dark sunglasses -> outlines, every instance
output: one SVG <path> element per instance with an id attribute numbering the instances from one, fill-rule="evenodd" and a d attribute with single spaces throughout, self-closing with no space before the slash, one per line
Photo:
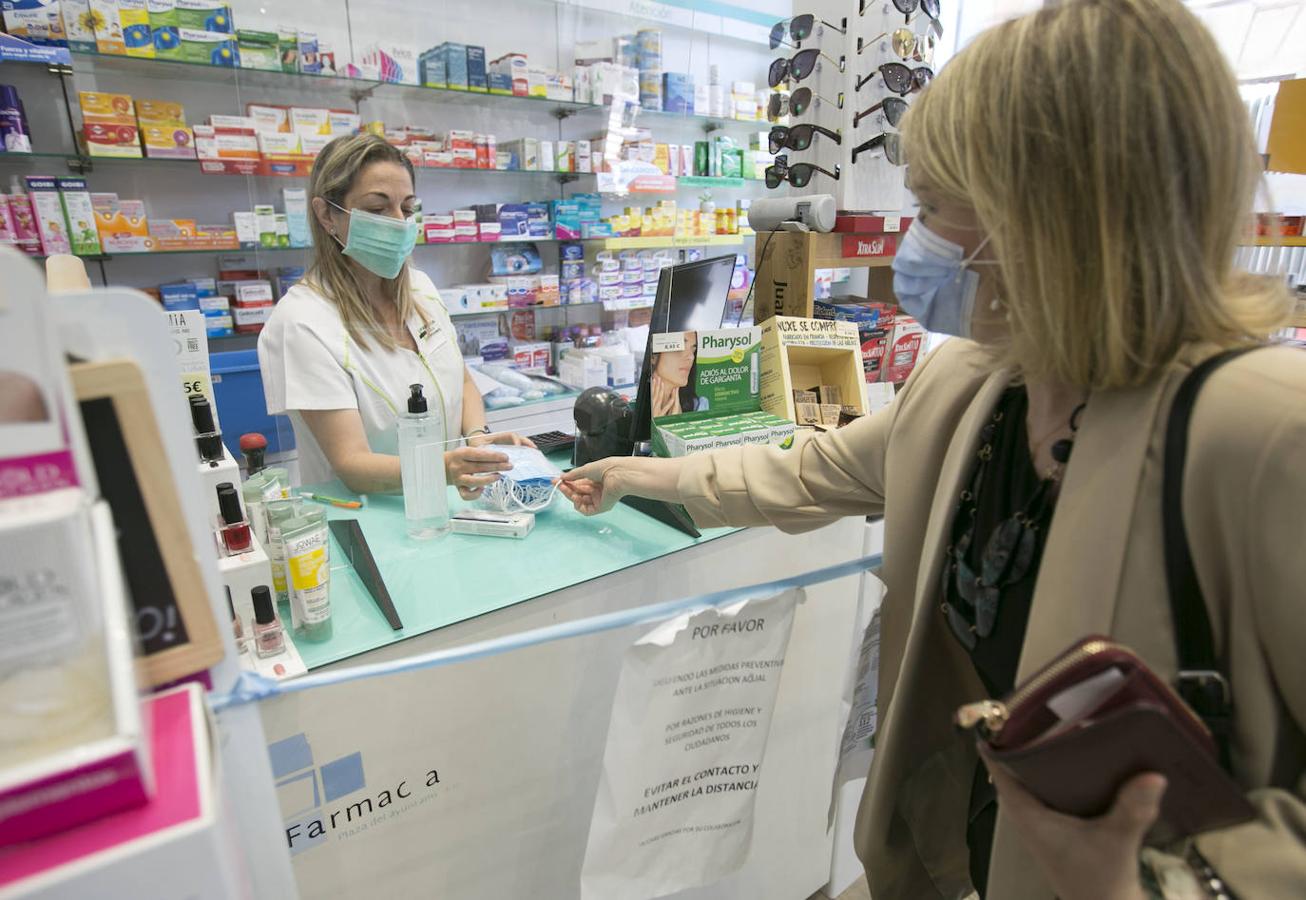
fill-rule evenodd
<path id="1" fill-rule="evenodd" d="M 771 189 L 776 189 L 785 181 L 797 188 L 804 188 L 809 184 L 814 174 L 819 172 L 835 180 L 839 180 L 840 174 L 840 168 L 837 164 L 833 172 L 809 163 L 800 163 L 792 166 L 782 165 L 775 165 L 768 167 L 765 174 L 767 187 Z"/>
<path id="2" fill-rule="evenodd" d="M 886 159 L 893 165 L 900 166 L 905 164 L 901 148 L 901 140 L 898 134 L 885 132 L 864 142 L 853 149 L 851 160 L 856 165 L 858 155 L 883 147 Z"/>
<path id="3" fill-rule="evenodd" d="M 853 127 L 858 127 L 861 120 L 882 109 L 886 120 L 893 127 L 897 128 L 908 109 L 907 102 L 898 97 L 888 97 L 867 109 L 854 114 Z"/>
<path id="4" fill-rule="evenodd" d="M 818 21 L 813 14 L 802 14 L 789 20 L 776 23 L 772 28 L 770 34 L 770 49 L 774 50 L 783 45 L 789 46 L 784 39 L 787 31 L 790 38 L 795 42 L 800 42 L 809 38 L 812 34 Z M 843 22 L 843 27 L 837 26 L 822 19 L 819 24 L 846 35 L 846 18 Z"/>
<path id="5" fill-rule="evenodd" d="M 821 134 L 832 140 L 837 144 L 841 144 L 841 136 L 838 132 L 813 124 L 803 124 L 792 127 L 784 126 L 775 126 L 771 128 L 769 135 L 769 145 L 771 154 L 775 154 L 786 148 L 795 151 L 806 151 L 811 145 L 817 133 Z"/>
<path id="6" fill-rule="evenodd" d="M 928 85 L 934 75 L 933 70 L 925 65 L 912 69 L 901 63 L 890 62 L 882 64 L 874 71 L 856 80 L 855 90 L 858 91 L 878 74 L 882 76 L 888 90 L 900 96 L 919 91 Z"/>
<path id="7" fill-rule="evenodd" d="M 841 56 L 838 61 L 814 48 L 798 51 L 791 59 L 780 58 L 773 61 L 768 72 L 768 85 L 774 89 L 787 80 L 800 81 L 808 77 L 816 68 L 819 59 L 823 58 L 835 65 L 840 73 L 845 70 L 845 59 Z"/>
<path id="8" fill-rule="evenodd" d="M 812 106 L 814 101 L 818 101 L 830 104 L 841 110 L 844 105 L 844 95 L 841 91 L 837 96 L 837 101 L 833 102 L 822 96 L 814 93 L 810 88 L 802 87 L 797 89 L 787 96 L 780 93 L 773 93 L 769 99 L 768 108 L 768 120 L 773 122 L 787 115 L 802 116 Z"/>
<path id="9" fill-rule="evenodd" d="M 919 9 L 924 11 L 932 19 L 938 19 L 941 11 L 940 0 L 892 0 L 894 7 L 901 13 L 908 17 Z M 864 15 L 871 4 L 871 0 L 859 0 L 859 15 Z"/>

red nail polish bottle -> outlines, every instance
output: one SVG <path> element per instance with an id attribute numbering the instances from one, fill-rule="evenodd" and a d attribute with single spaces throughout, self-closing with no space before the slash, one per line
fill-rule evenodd
<path id="1" fill-rule="evenodd" d="M 248 522 L 243 518 L 237 494 L 232 484 L 225 482 L 218 485 L 217 492 L 222 524 L 221 531 L 223 543 L 229 555 L 235 555 L 249 551 L 252 545 L 251 530 Z"/>

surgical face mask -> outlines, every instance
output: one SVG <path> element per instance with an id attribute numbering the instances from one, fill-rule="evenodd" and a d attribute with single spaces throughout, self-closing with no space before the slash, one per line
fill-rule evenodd
<path id="1" fill-rule="evenodd" d="M 907 231 L 893 260 L 894 290 L 902 309 L 918 320 L 928 331 L 966 338 L 970 337 L 974 304 L 979 284 L 979 274 L 969 267 L 993 261 L 976 261 L 976 256 L 988 242 L 987 236 L 970 256 L 966 257 L 962 247 L 934 233 L 918 220 Z"/>
<path id="2" fill-rule="evenodd" d="M 500 511 L 522 511 L 536 512 L 545 508 L 552 502 L 557 486 L 556 480 L 563 474 L 542 452 L 535 448 L 501 445 L 495 445 L 486 448 L 506 455 L 512 466 L 511 470 L 500 473 L 499 479 L 483 489 L 481 500 L 485 505 Z"/>
<path id="3" fill-rule="evenodd" d="M 350 223 L 347 242 L 341 242 L 337 236 L 336 241 L 342 245 L 344 254 L 378 276 L 388 279 L 396 277 L 402 269 L 405 261 L 411 254 L 416 243 L 417 225 L 414 216 L 401 220 L 356 209 L 346 210 L 334 202 L 328 201 L 335 208 L 349 215 Z"/>

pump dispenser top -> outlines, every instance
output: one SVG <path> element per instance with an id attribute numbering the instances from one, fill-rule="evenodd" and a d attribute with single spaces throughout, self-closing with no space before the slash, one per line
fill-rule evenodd
<path id="1" fill-rule="evenodd" d="M 410 387 L 410 396 L 408 400 L 408 412 L 411 414 L 424 414 L 428 412 L 428 404 L 423 392 L 423 386 L 420 384 L 412 384 Z"/>

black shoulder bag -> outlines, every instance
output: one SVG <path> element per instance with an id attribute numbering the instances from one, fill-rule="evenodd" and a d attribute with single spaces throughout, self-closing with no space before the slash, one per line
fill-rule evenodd
<path id="1" fill-rule="evenodd" d="M 1165 438 L 1163 488 L 1163 540 L 1168 589 L 1179 665 L 1175 688 L 1184 700 L 1199 716 L 1214 736 L 1222 767 L 1231 772 L 1230 742 L 1232 723 L 1232 696 L 1229 680 L 1219 667 L 1211 624 L 1195 569 L 1183 519 L 1182 500 L 1190 421 L 1196 400 L 1204 383 L 1220 366 L 1258 347 L 1246 347 L 1219 353 L 1196 366 L 1181 383 L 1171 408 Z"/>

